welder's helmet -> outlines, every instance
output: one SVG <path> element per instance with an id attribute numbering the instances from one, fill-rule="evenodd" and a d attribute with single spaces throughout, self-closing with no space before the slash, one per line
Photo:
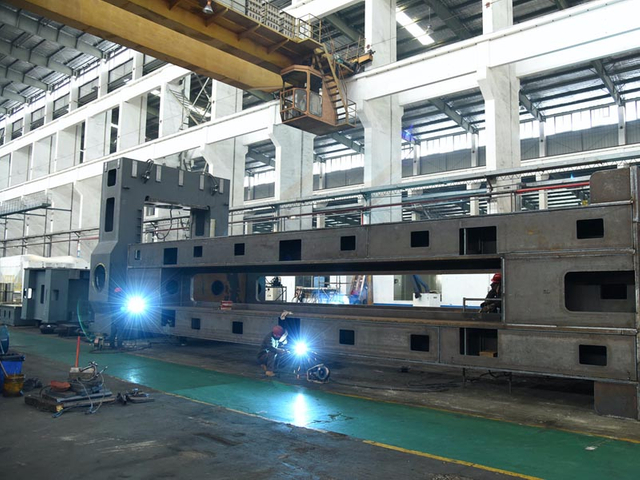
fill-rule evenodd
<path id="1" fill-rule="evenodd" d="M 501 273 L 495 273 L 491 279 L 491 283 L 501 283 L 502 277 Z"/>
<path id="2" fill-rule="evenodd" d="M 284 332 L 284 328 L 282 326 L 278 325 L 275 325 L 272 330 L 272 334 L 274 338 L 281 338 Z"/>

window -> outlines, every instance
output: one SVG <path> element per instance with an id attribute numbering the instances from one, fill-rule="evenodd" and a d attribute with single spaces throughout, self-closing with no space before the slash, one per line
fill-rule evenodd
<path id="1" fill-rule="evenodd" d="M 133 78 L 132 77 L 133 59 L 131 59 L 126 62 L 120 65 L 115 67 L 109 71 L 108 76 L 108 92 L 111 92 L 121 87 Z"/>
<path id="2" fill-rule="evenodd" d="M 163 264 L 166 265 L 177 265 L 178 250 L 175 246 L 171 248 L 166 248 L 164 249 L 164 253 Z"/>
<path id="3" fill-rule="evenodd" d="M 355 343 L 355 331 L 353 330 L 345 330 L 341 329 L 339 332 L 339 343 L 345 345 L 354 345 Z"/>
<path id="4" fill-rule="evenodd" d="M 422 351 L 429 352 L 429 335 L 416 335 L 412 334 L 410 337 L 410 349 L 413 351 Z"/>
<path id="5" fill-rule="evenodd" d="M 243 333 L 243 322 L 239 321 L 233 321 L 232 324 L 232 333 L 235 334 L 242 335 Z"/>
<path id="6" fill-rule="evenodd" d="M 193 251 L 193 257 L 202 257 L 203 255 L 203 247 L 201 246 L 194 246 Z"/>
<path id="7" fill-rule="evenodd" d="M 606 346 L 592 345 L 579 345 L 579 363 L 586 365 L 607 366 L 607 350 Z"/>
<path id="8" fill-rule="evenodd" d="M 191 329 L 198 330 L 202 329 L 201 328 L 201 319 L 199 318 L 192 318 L 191 321 Z"/>
<path id="9" fill-rule="evenodd" d="M 354 236 L 342 236 L 341 239 L 341 243 L 340 247 L 341 251 L 351 251 L 356 250 L 356 237 Z"/>
<path id="10" fill-rule="evenodd" d="M 245 244 L 243 243 L 238 243 L 234 244 L 234 255 L 237 256 L 241 256 L 245 255 Z"/>
<path id="11" fill-rule="evenodd" d="M 411 234 L 411 248 L 424 247 L 429 247 L 429 231 L 412 231 Z"/>
<path id="12" fill-rule="evenodd" d="M 69 94 L 67 94 L 53 101 L 53 119 L 56 119 L 68 113 L 69 109 Z"/>
<path id="13" fill-rule="evenodd" d="M 603 219 L 587 219 L 585 220 L 577 220 L 576 225 L 577 238 L 581 239 L 604 238 L 604 223 Z"/>
<path id="14" fill-rule="evenodd" d="M 78 101 L 78 106 L 83 106 L 94 100 L 98 97 L 98 78 L 97 78 L 84 84 L 79 88 Z"/>
<path id="15" fill-rule="evenodd" d="M 140 260 L 141 258 L 141 251 L 138 249 L 137 248 L 134 252 L 134 259 L 136 260 Z"/>

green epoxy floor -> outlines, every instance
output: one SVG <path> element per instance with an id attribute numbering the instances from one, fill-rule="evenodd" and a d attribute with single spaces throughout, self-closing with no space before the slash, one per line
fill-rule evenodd
<path id="1" fill-rule="evenodd" d="M 129 354 L 90 355 L 91 347 L 83 343 L 82 365 L 93 359 L 103 366 L 109 365 L 106 374 L 162 391 L 281 422 L 344 434 L 359 439 L 368 440 L 529 476 L 550 479 L 640 479 L 640 444 L 592 436 L 526 426 L 423 408 L 381 402 L 327 393 L 289 385 L 277 381 L 255 380 L 194 367 L 175 364 Z M 75 355 L 75 344 L 55 337 L 27 334 L 12 329 L 11 344 L 13 350 L 41 356 L 72 365 Z"/>

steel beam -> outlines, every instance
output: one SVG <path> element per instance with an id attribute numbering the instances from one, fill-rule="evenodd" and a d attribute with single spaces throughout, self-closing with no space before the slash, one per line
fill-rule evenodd
<path id="1" fill-rule="evenodd" d="M 357 102 L 393 95 L 421 88 L 420 95 L 423 100 L 443 96 L 451 93 L 478 88 L 477 73 L 480 69 L 513 64 L 519 78 L 552 70 L 559 67 L 576 64 L 633 50 L 640 42 L 640 27 L 634 14 L 638 0 L 597 0 L 576 7 L 539 18 L 493 33 L 476 37 L 362 73 L 347 81 L 350 98 Z M 414 102 L 421 99 L 413 94 L 410 99 Z"/>
<path id="2" fill-rule="evenodd" d="M 520 104 L 537 120 L 541 122 L 545 120 L 545 117 L 543 113 L 539 111 L 539 109 L 535 106 L 533 104 L 529 98 L 520 90 L 519 95 Z"/>
<path id="3" fill-rule="evenodd" d="M 244 90 L 257 89 L 264 90 L 279 89 L 282 83 L 280 75 L 229 54 L 191 37 L 158 24 L 100 0 L 66 0 L 62 2 L 58 0 L 9 0 L 9 2 L 38 14 L 78 29 L 120 44 L 199 73 Z"/>
<path id="4" fill-rule="evenodd" d="M 27 104 L 28 103 L 28 99 L 27 98 L 23 96 L 7 90 L 6 88 L 2 88 L 1 90 L 0 88 L 0 98 L 3 98 L 10 101 L 15 101 L 23 104 Z"/>
<path id="5" fill-rule="evenodd" d="M 473 36 L 462 22 L 439 0 L 423 0 L 434 12 L 441 21 L 459 38 L 464 40 L 472 37 Z"/>
<path id="6" fill-rule="evenodd" d="M 265 166 L 269 166 L 275 168 L 276 166 L 274 159 L 263 154 L 259 152 L 254 149 L 250 148 L 245 156 L 246 159 L 248 157 L 260 162 Z"/>
<path id="7" fill-rule="evenodd" d="M 104 58 L 104 52 L 80 40 L 81 39 L 66 33 L 61 29 L 58 29 L 11 10 L 5 7 L 0 5 L 0 18 L 2 23 L 19 29 L 25 32 L 55 43 L 61 46 L 71 48 L 97 58 Z"/>
<path id="8" fill-rule="evenodd" d="M 335 132 L 337 133 L 330 134 L 329 137 L 341 144 L 355 151 L 360 154 L 364 154 L 364 145 L 356 142 L 352 139 L 342 134 Z"/>
<path id="9" fill-rule="evenodd" d="M 462 128 L 469 133 L 477 133 L 477 128 L 469 123 L 470 122 L 441 99 L 437 98 L 429 100 L 434 106 Z"/>
<path id="10" fill-rule="evenodd" d="M 609 93 L 615 101 L 616 105 L 620 106 L 624 104 L 624 101 L 610 76 L 606 71 L 603 64 L 602 60 L 598 59 L 591 62 L 598 76 L 601 80 Z"/>
<path id="11" fill-rule="evenodd" d="M 182 8 L 173 8 L 164 0 L 103 0 L 107 3 L 149 20 L 157 24 L 178 32 L 225 52 L 276 73 L 293 64 L 292 60 L 280 51 L 269 52 L 268 48 L 255 42 L 248 38 L 242 38 L 242 33 L 240 34 L 219 24 L 206 24 L 201 16 L 189 10 Z M 256 24 L 257 29 L 260 24 Z"/>
<path id="12" fill-rule="evenodd" d="M 43 91 L 47 91 L 50 87 L 45 83 L 28 76 L 25 74 L 18 72 L 7 67 L 0 67 L 0 78 L 5 78 L 5 79 L 17 82 L 33 87 L 37 88 Z"/>
<path id="13" fill-rule="evenodd" d="M 330 15 L 326 17 L 326 20 L 330 22 L 337 29 L 346 36 L 353 42 L 358 42 L 362 34 L 351 27 L 336 13 Z"/>
<path id="14" fill-rule="evenodd" d="M 16 47 L 4 41 L 0 41 L 0 53 L 37 66 L 44 67 L 57 72 L 68 76 L 72 76 L 74 72 L 71 68 L 59 62 L 52 60 L 51 57 L 46 57 L 36 53 L 32 50 Z"/>

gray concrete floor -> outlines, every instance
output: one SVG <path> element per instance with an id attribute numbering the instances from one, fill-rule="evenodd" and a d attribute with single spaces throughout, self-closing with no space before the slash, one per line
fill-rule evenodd
<path id="1" fill-rule="evenodd" d="M 105 405 L 96 414 L 86 415 L 82 410 L 66 413 L 58 419 L 27 405 L 19 398 L 0 398 L 0 479 L 112 479 L 116 478 L 315 479 L 379 479 L 400 478 L 444 480 L 508 478 L 499 474 L 376 447 L 348 437 L 273 422 L 154 391 L 155 403 L 136 405 Z M 363 359 L 333 357 L 325 359 L 332 371 L 331 382 L 320 385 L 309 383 L 285 372 L 280 373 L 280 381 L 381 400 L 440 408 L 507 421 L 628 438 L 640 439 L 638 421 L 597 416 L 593 411 L 591 383 L 532 377 L 515 377 L 511 395 L 505 380 L 485 375 L 463 386 L 460 371 L 413 365 L 406 365 L 382 364 Z M 142 341 L 131 353 L 258 379 L 264 376 L 255 359 L 256 347 L 212 342 L 188 342 L 185 346 L 174 340 L 155 339 L 150 345 Z M 22 372 L 45 381 L 67 378 L 68 366 L 30 355 Z M 107 385 L 114 392 L 125 391 L 138 386 L 107 376 Z M 121 354 L 106 352 L 94 356 L 99 365 L 108 365 L 108 355 Z"/>
<path id="2" fill-rule="evenodd" d="M 165 478 L 190 479 L 380 479 L 400 478 L 447 480 L 512 478 L 486 471 L 376 447 L 342 435 L 321 432 L 270 421 L 148 390 L 156 400 L 152 403 L 133 405 L 105 405 L 95 414 L 87 416 L 82 408 L 52 419 L 51 414 L 26 405 L 22 398 L 0 398 L 0 478 L 9 480 L 58 479 L 72 480 L 151 479 Z M 30 354 L 22 369 L 29 377 L 36 376 L 44 381 L 66 378 L 68 367 Z M 114 392 L 144 387 L 106 376 L 106 384 Z"/>
<path id="3" fill-rule="evenodd" d="M 370 359 L 338 356 L 322 358 L 331 369 L 330 383 L 320 385 L 309 383 L 285 372 L 280 373 L 280 381 L 338 393 L 353 394 L 374 399 L 436 408 L 528 425 L 631 439 L 640 441 L 640 423 L 636 420 L 601 416 L 595 413 L 593 406 L 593 382 L 536 376 L 513 375 L 511 394 L 506 377 L 479 370 L 467 371 L 467 382 L 463 385 L 462 370 L 414 364 L 386 363 Z M 250 377 L 263 377 L 262 372 L 256 362 L 256 347 L 236 344 L 190 340 L 183 344 L 174 339 L 150 341 L 151 348 L 138 349 L 137 354 L 215 370 Z"/>

